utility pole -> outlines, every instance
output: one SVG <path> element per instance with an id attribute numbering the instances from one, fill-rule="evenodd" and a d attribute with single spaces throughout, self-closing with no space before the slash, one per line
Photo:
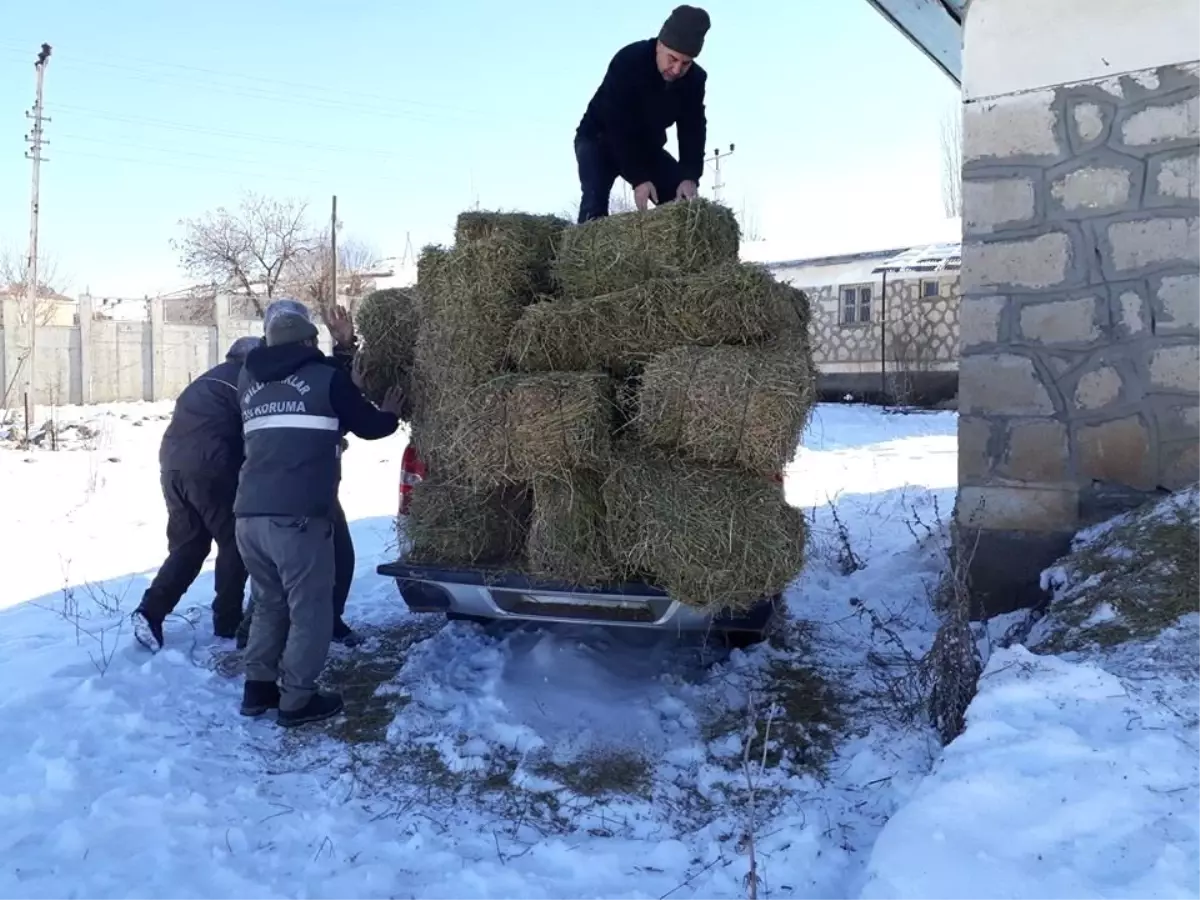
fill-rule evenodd
<path id="1" fill-rule="evenodd" d="M 332 200 L 331 227 L 331 305 L 338 306 L 337 285 L 337 271 L 338 267 L 337 246 L 337 197 L 333 195 Z"/>
<path id="2" fill-rule="evenodd" d="M 32 130 L 24 137 L 30 147 L 24 155 L 32 161 L 32 175 L 29 246 L 26 270 L 26 301 L 29 318 L 28 351 L 25 374 L 25 385 L 26 441 L 30 439 L 32 414 L 31 405 L 34 400 L 35 381 L 34 377 L 37 328 L 39 211 L 40 201 L 40 165 L 44 160 L 41 154 L 42 148 L 48 144 L 43 138 L 43 125 L 50 120 L 43 115 L 43 92 L 44 72 L 51 54 L 51 46 L 43 42 L 35 62 L 36 80 L 35 102 L 32 110 L 25 113 L 33 122 Z"/>
<path id="3" fill-rule="evenodd" d="M 721 160 L 733 154 L 735 146 L 732 142 L 729 146 L 728 151 L 723 152 L 718 149 L 714 149 L 712 158 L 706 158 L 705 163 L 712 162 L 714 166 L 713 199 L 716 203 L 721 203 L 721 192 L 724 186 L 721 180 L 721 170 L 720 166 Z"/>

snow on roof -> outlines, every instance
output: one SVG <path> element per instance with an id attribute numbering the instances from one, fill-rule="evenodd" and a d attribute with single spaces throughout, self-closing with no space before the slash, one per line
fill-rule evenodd
<path id="1" fill-rule="evenodd" d="M 868 221 L 853 231 L 839 229 L 831 234 L 818 228 L 789 235 L 775 235 L 766 239 L 741 242 L 740 253 L 741 260 L 771 265 L 810 265 L 821 259 L 832 262 L 835 257 L 892 256 L 909 248 L 962 241 L 962 223 L 960 217 L 931 220 L 916 224 L 895 220 Z"/>
<path id="2" fill-rule="evenodd" d="M 878 267 L 878 271 L 903 272 L 932 272 L 948 270 L 957 270 L 961 268 L 961 242 L 946 242 L 910 248 L 889 258 Z"/>

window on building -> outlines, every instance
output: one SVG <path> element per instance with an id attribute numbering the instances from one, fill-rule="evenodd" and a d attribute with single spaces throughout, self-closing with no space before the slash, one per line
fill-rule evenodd
<path id="1" fill-rule="evenodd" d="M 936 298 L 940 296 L 940 283 L 936 280 L 923 280 L 921 283 L 921 297 L 924 299 Z"/>
<path id="2" fill-rule="evenodd" d="M 840 320 L 843 325 L 866 323 L 871 322 L 871 311 L 873 291 L 871 286 L 846 286 L 841 289 Z"/>

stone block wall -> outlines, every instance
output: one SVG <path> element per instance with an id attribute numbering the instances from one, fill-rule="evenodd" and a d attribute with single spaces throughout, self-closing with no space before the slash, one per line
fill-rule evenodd
<path id="1" fill-rule="evenodd" d="M 812 354 L 818 366 L 831 367 L 848 364 L 862 364 L 878 373 L 882 361 L 887 358 L 889 371 L 898 366 L 920 371 L 926 366 L 955 363 L 959 353 L 959 273 L 929 274 L 922 277 L 888 278 L 886 300 L 881 311 L 879 297 L 882 287 L 882 280 L 874 281 L 875 299 L 871 309 L 872 322 L 841 324 L 841 286 L 837 284 L 809 287 L 798 284 L 809 297 L 812 308 Z M 939 290 L 936 298 L 922 298 L 919 285 L 925 281 L 937 281 Z M 881 326 L 880 315 L 886 317 L 886 325 Z"/>
<path id="2" fill-rule="evenodd" d="M 1062 551 L 1077 528 L 1200 478 L 1200 118 L 1200 65 L 1169 66 L 1086 83 L 976 100 L 964 105 L 964 231 L 961 329 L 958 517 L 962 536 L 975 547 L 973 569 L 980 601 L 990 612 L 1007 611 L 1038 600 L 1037 575 Z"/>

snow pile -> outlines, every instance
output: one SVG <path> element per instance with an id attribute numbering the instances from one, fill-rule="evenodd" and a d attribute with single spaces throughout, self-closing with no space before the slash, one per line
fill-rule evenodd
<path id="1" fill-rule="evenodd" d="M 1197 828 L 1198 784 L 1195 680 L 1147 684 L 1113 674 L 1095 664 L 1034 655 L 1020 646 L 993 654 L 968 715 L 968 730 L 946 750 L 937 767 L 909 803 L 893 817 L 874 846 L 865 897 L 912 898 L 1193 897 L 1200 893 L 1200 832 Z"/>
<path id="2" fill-rule="evenodd" d="M 105 449 L 86 453 L 0 453 L 0 475 L 8 489 L 0 538 L 21 563 L 7 566 L 0 625 L 0 709 L 7 737 L 0 750 L 0 895 L 661 897 L 744 896 L 752 836 L 761 895 L 854 896 L 874 836 L 926 771 L 936 747 L 926 729 L 894 723 L 875 681 L 892 663 L 868 661 L 878 621 L 918 655 L 930 643 L 932 622 L 925 597 L 943 562 L 935 543 L 915 540 L 911 522 L 950 508 L 955 477 L 955 416 L 885 416 L 870 408 L 820 407 L 786 484 L 788 497 L 809 514 L 818 549 L 788 599 L 794 620 L 767 645 L 728 654 L 666 635 L 571 628 L 495 629 L 405 613 L 393 585 L 373 572 L 395 553 L 395 490 L 405 438 L 350 444 L 341 488 L 359 559 L 348 613 L 369 640 L 357 650 L 336 649 L 328 677 L 345 691 L 353 714 L 305 734 L 284 735 L 269 721 L 244 721 L 235 714 L 241 688 L 225 642 L 214 641 L 205 628 L 212 585 L 210 564 L 167 625 L 167 649 L 150 658 L 135 647 L 125 622 L 165 552 L 156 460 L 162 409 L 93 410 L 106 424 Z M 848 540 L 865 565 L 843 576 L 833 551 Z M 743 737 L 752 732 L 753 763 L 747 767 Z"/>
<path id="3" fill-rule="evenodd" d="M 1052 607 L 1030 636 L 1029 644 L 1044 650 L 1064 650 L 1090 645 L 1105 646 L 1152 638 L 1187 614 L 1200 611 L 1200 491 L 1194 486 L 1080 532 L 1073 541 L 1070 553 L 1042 575 L 1042 589 L 1053 592 Z"/>

